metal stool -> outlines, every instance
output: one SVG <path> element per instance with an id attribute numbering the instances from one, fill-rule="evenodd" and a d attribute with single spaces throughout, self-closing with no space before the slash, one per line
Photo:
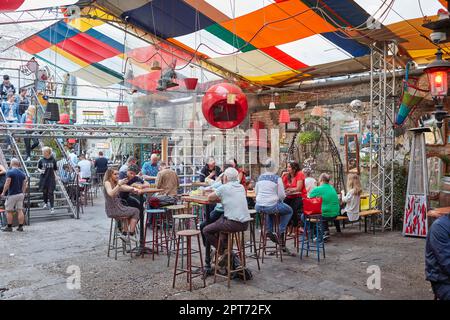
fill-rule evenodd
<path id="1" fill-rule="evenodd" d="M 168 255 L 168 225 L 169 227 L 168 215 L 166 214 L 166 210 L 162 209 L 146 209 L 147 217 L 145 226 L 144 230 L 144 239 L 146 239 L 147 227 L 150 218 L 152 222 L 152 240 L 150 241 L 152 244 L 152 260 L 154 260 L 155 250 L 157 255 L 159 252 L 159 248 L 163 249 L 166 248 L 166 252 Z M 165 243 L 164 245 L 163 240 Z"/>
<path id="2" fill-rule="evenodd" d="M 110 230 L 109 235 L 109 241 L 108 248 L 107 257 L 110 257 L 110 251 L 113 250 L 115 251 L 115 260 L 117 260 L 117 255 L 119 247 L 118 244 L 118 240 L 121 235 L 121 232 L 119 228 L 119 221 L 122 223 L 126 223 L 127 219 L 120 219 L 111 218 Z M 121 239 L 122 241 L 122 252 L 124 256 L 128 250 L 126 247 L 128 242 L 129 245 L 130 259 L 132 258 L 131 242 L 129 240 L 126 244 L 126 242 Z"/>
<path id="3" fill-rule="evenodd" d="M 267 232 L 265 224 L 265 220 L 268 214 L 263 211 L 260 211 L 260 224 L 261 222 L 260 228 L 261 232 L 260 234 L 259 253 L 261 257 L 261 262 L 264 263 L 264 258 L 267 249 L 275 249 L 276 258 L 280 257 L 280 261 L 283 261 L 282 255 L 283 257 L 281 245 L 277 243 L 274 244 L 274 246 L 267 246 Z M 279 235 L 279 229 L 280 217 L 278 213 L 274 213 L 273 216 L 273 232 Z M 262 254 L 260 253 L 262 249 Z"/>
<path id="4" fill-rule="evenodd" d="M 195 216 L 190 214 L 181 214 L 177 215 L 173 215 L 172 218 L 172 227 L 171 232 L 169 238 L 169 242 L 168 257 L 167 266 L 171 265 L 170 264 L 170 257 L 172 252 L 176 252 L 176 242 L 177 238 L 176 233 L 179 231 L 190 229 L 191 221 L 191 220 L 195 220 Z M 184 252 L 184 240 L 181 244 L 182 248 L 182 252 Z M 182 258 L 182 268 L 184 267 L 183 263 L 185 262 Z M 172 248 L 173 245 L 173 250 Z"/>
<path id="5" fill-rule="evenodd" d="M 302 259 L 304 249 L 306 252 L 307 257 L 310 251 L 316 251 L 317 255 L 317 259 L 320 264 L 320 251 L 322 250 L 324 260 L 325 258 L 325 246 L 323 238 L 322 221 L 322 215 L 308 215 L 304 216 L 304 232 L 302 236 L 301 243 L 300 259 Z M 315 230 L 316 238 L 315 245 L 315 249 L 311 249 L 311 242 L 313 242 L 314 232 L 314 228 Z M 311 224 L 315 224 L 315 228 L 313 226 L 311 229 Z M 306 242 L 306 247 L 304 246 Z"/>
<path id="6" fill-rule="evenodd" d="M 176 277 L 181 274 L 187 273 L 187 281 L 189 284 L 189 288 L 192 292 L 192 279 L 196 277 L 202 277 L 203 283 L 203 287 L 206 287 L 206 282 L 203 276 L 204 271 L 203 262 L 200 243 L 200 230 L 183 230 L 176 233 L 177 237 L 177 246 L 175 262 L 174 270 L 173 283 L 173 288 L 175 288 Z M 186 238 L 187 247 L 186 248 L 186 254 L 182 252 L 181 259 L 183 260 L 184 255 L 186 255 L 187 260 L 186 269 L 182 268 L 178 268 L 178 263 L 180 248 L 180 242 L 184 242 L 183 238 Z M 192 255 L 198 253 L 199 253 L 200 259 L 200 267 L 192 265 Z M 192 250 L 192 237 L 196 236 L 199 250 Z M 194 277 L 192 267 L 199 268 L 199 272 Z"/>
<path id="7" fill-rule="evenodd" d="M 245 284 L 246 280 L 246 273 L 245 275 L 246 261 L 245 249 L 244 238 L 244 231 L 234 232 L 230 232 L 220 231 L 218 243 L 216 247 L 217 249 L 215 255 L 215 264 L 214 283 L 216 283 L 217 276 L 227 278 L 227 284 L 230 288 L 231 274 L 235 272 L 242 272 L 244 281 Z M 227 246 L 226 250 L 227 260 L 227 275 L 222 275 L 218 274 L 218 263 L 219 253 L 221 249 L 221 243 L 220 239 L 226 235 L 227 237 Z M 241 265 L 235 269 L 232 269 L 231 263 L 232 261 L 232 253 L 234 244 L 236 244 L 237 249 L 241 263 Z"/>
<path id="8" fill-rule="evenodd" d="M 249 222 L 249 235 L 250 237 L 248 242 L 249 243 L 245 242 L 245 249 L 249 248 L 249 254 L 245 257 L 256 259 L 258 268 L 259 271 L 260 269 L 259 256 L 259 251 L 256 246 L 256 230 L 255 232 L 256 227 L 255 218 L 256 214 L 256 210 L 249 210 L 250 215 L 252 218 Z"/>

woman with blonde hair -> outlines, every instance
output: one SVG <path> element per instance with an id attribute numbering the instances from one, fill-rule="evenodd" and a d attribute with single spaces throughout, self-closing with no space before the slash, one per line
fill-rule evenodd
<path id="1" fill-rule="evenodd" d="M 26 129 L 30 129 L 31 125 L 35 123 L 36 109 L 35 105 L 30 105 L 25 112 L 21 117 L 21 123 L 24 123 Z M 39 146 L 39 140 L 36 138 L 30 139 L 32 138 L 24 138 L 25 147 L 26 151 L 26 160 L 27 162 L 31 160 L 31 151 L 38 146 Z M 33 144 L 31 146 L 31 142 L 32 140 Z"/>
<path id="2" fill-rule="evenodd" d="M 357 174 L 349 174 L 347 180 L 347 195 L 344 190 L 341 191 L 342 195 L 341 201 L 346 205 L 342 210 L 343 215 L 345 213 L 348 217 L 349 221 L 357 221 L 359 218 L 360 202 L 360 198 L 362 191 L 360 179 Z"/>
<path id="3" fill-rule="evenodd" d="M 135 234 L 136 225 L 139 219 L 139 209 L 125 205 L 125 200 L 123 203 L 119 195 L 122 192 L 130 192 L 137 193 L 140 191 L 133 187 L 127 185 L 127 179 L 119 179 L 119 170 L 108 168 L 104 175 L 104 186 L 105 208 L 106 214 L 109 218 L 118 219 L 126 219 L 127 223 L 122 225 L 122 235 L 133 241 L 137 242 Z"/>

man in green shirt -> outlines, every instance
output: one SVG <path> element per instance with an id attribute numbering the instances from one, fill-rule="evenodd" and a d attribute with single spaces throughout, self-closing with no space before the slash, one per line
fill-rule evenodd
<path id="1" fill-rule="evenodd" d="M 334 219 L 339 215 L 340 207 L 338 195 L 334 187 L 329 184 L 331 178 L 329 174 L 323 173 L 319 179 L 320 186 L 313 189 L 309 194 L 309 198 L 316 198 L 314 197 L 322 198 L 322 216 L 323 224 L 324 240 L 329 238 L 329 234 L 328 221 L 333 221 L 336 227 L 337 232 L 340 232 L 340 227 L 339 222 Z"/>

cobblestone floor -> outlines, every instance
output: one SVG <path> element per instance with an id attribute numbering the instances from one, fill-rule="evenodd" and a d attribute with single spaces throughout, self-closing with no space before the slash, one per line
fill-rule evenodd
<path id="1" fill-rule="evenodd" d="M 150 256 L 130 259 L 120 255 L 117 261 L 106 256 L 110 220 L 105 217 L 103 201 L 99 198 L 94 207 L 88 206 L 80 220 L 69 219 L 37 222 L 26 228 L 26 232 L 0 233 L 0 299 L 433 299 L 429 284 L 424 278 L 424 239 L 406 238 L 397 232 L 378 233 L 374 235 L 359 232 L 357 225 L 344 229 L 341 235 L 332 234 L 332 239 L 326 244 L 327 258 L 318 265 L 314 255 L 301 260 L 297 257 L 285 257 L 282 264 L 274 257 L 268 257 L 258 272 L 254 259 L 248 262 L 255 278 L 246 284 L 234 279 L 229 290 L 223 282 L 214 284 L 212 277 L 207 278 L 207 288 L 200 288 L 201 280 L 196 278 L 194 292 L 189 292 L 185 277 L 180 277 L 174 290 L 172 286 L 173 262 L 167 267 L 167 255 L 158 255 L 153 262 Z M 381 290 L 369 290 L 366 285 L 368 276 L 367 267 L 375 264 L 381 269 Z M 71 290 L 67 288 L 67 267 L 77 265 L 81 272 L 81 289 Z"/>

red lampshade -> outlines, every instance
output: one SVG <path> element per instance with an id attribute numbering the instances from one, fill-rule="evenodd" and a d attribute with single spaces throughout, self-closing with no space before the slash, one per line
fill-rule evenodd
<path id="1" fill-rule="evenodd" d="M 188 90 L 194 90 L 196 87 L 198 80 L 198 78 L 185 78 L 184 81 L 185 85 Z"/>
<path id="2" fill-rule="evenodd" d="M 62 124 L 70 124 L 70 118 L 69 114 L 60 114 L 60 121 L 57 123 Z"/>
<path id="3" fill-rule="evenodd" d="M 128 107 L 123 105 L 119 105 L 116 110 L 115 121 L 117 123 L 129 123 L 130 121 L 130 117 L 128 109 Z"/>
<path id="4" fill-rule="evenodd" d="M 76 139 L 70 138 L 69 140 L 68 138 L 68 143 L 72 144 L 76 143 Z"/>
<path id="5" fill-rule="evenodd" d="M 284 123 L 288 123 L 290 122 L 290 118 L 289 111 L 287 109 L 283 109 L 280 111 L 279 118 L 279 122 L 280 124 Z"/>

